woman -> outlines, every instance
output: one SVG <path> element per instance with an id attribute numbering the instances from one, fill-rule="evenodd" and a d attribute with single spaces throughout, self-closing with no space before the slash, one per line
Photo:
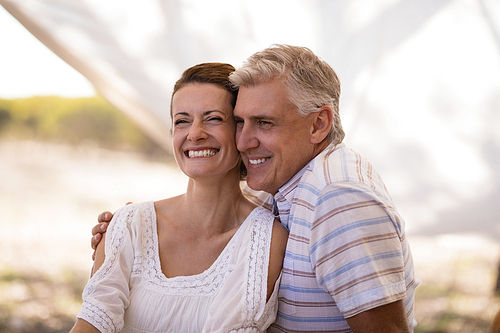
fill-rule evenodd
<path id="1" fill-rule="evenodd" d="M 174 155 L 180 168 L 189 178 L 186 193 L 177 197 L 126 206 L 115 213 L 104 240 L 97 249 L 95 266 L 97 270 L 84 289 L 82 308 L 72 332 L 262 332 L 275 320 L 277 308 L 277 292 L 288 233 L 272 214 L 245 199 L 240 189 L 242 165 L 235 143 L 235 124 L 232 113 L 237 93 L 231 87 L 227 76 L 235 69 L 228 64 L 204 63 L 187 69 L 174 87 L 171 105 Z"/>

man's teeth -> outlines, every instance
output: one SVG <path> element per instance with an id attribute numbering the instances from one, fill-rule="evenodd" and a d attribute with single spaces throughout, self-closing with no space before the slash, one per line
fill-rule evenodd
<path id="1" fill-rule="evenodd" d="M 269 159 L 270 158 L 262 158 L 264 159 L 259 159 L 253 160 L 249 159 L 249 163 L 253 165 L 259 164 L 263 163 Z"/>
<path id="2" fill-rule="evenodd" d="M 215 150 L 199 150 L 197 151 L 189 150 L 188 155 L 190 158 L 195 157 L 209 157 L 214 155 L 218 152 Z"/>

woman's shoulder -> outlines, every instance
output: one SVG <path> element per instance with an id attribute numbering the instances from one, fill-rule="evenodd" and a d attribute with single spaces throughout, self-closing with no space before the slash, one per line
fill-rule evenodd
<path id="1" fill-rule="evenodd" d="M 257 228 L 269 236 L 269 241 L 276 239 L 281 243 L 287 240 L 288 236 L 288 231 L 282 223 L 275 217 L 273 213 L 266 209 L 262 207 L 255 207 L 246 219 L 252 221 L 253 228 Z"/>
<path id="2" fill-rule="evenodd" d="M 259 207 L 255 207 L 251 212 L 249 216 L 250 217 L 255 220 L 261 221 L 265 221 L 269 223 L 272 223 L 275 219 L 275 217 L 271 211 L 260 206 Z"/>
<path id="3" fill-rule="evenodd" d="M 154 209 L 154 202 L 152 201 L 146 201 L 148 202 L 131 203 L 124 206 L 118 209 L 114 214 L 114 216 L 123 215 L 132 215 L 137 213 L 141 211 L 150 209 L 152 206 Z"/>
<path id="4" fill-rule="evenodd" d="M 151 203 L 154 209 L 160 214 L 169 216 L 170 215 L 174 215 L 179 212 L 179 207 L 181 206 L 183 199 L 184 195 L 179 195 L 177 196 L 171 197 L 159 200 L 152 202 Z"/>
<path id="5" fill-rule="evenodd" d="M 253 240 L 266 245 L 263 247 L 271 247 L 280 252 L 283 251 L 286 246 L 288 235 L 288 231 L 280 221 L 276 219 L 273 213 L 266 209 L 261 207 L 256 207 L 250 214 L 247 219 L 250 222 L 248 228 L 253 228 L 252 235 L 260 235 Z"/>
<path id="6" fill-rule="evenodd" d="M 153 219 L 154 213 L 154 201 L 148 201 L 146 202 L 134 203 L 128 204 L 120 208 L 114 213 L 113 217 L 112 226 L 114 221 L 115 224 L 129 225 L 135 223 L 140 225 L 144 219 L 148 220 Z"/>

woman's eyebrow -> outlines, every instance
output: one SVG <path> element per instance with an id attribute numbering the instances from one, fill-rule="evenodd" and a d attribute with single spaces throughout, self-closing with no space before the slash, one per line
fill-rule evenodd
<path id="1" fill-rule="evenodd" d="M 219 110 L 215 109 L 216 110 L 209 110 L 204 112 L 204 115 L 208 115 L 212 113 L 225 113 Z"/>
<path id="2" fill-rule="evenodd" d="M 187 112 L 177 112 L 173 114 L 173 117 L 178 116 L 189 116 L 189 113 Z"/>
<path id="3" fill-rule="evenodd" d="M 208 110 L 204 112 L 203 111 L 203 116 L 205 116 L 209 115 L 213 113 L 226 114 L 222 111 L 218 110 L 214 109 L 216 110 Z M 173 114 L 173 117 L 180 116 L 191 116 L 189 112 L 181 111 Z"/>

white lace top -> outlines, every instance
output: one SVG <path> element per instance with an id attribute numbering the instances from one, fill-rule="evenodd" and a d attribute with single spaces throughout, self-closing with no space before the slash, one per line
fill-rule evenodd
<path id="1" fill-rule="evenodd" d="M 89 281 L 84 290 L 82 308 L 77 317 L 90 323 L 102 332 L 262 332 L 275 320 L 277 309 L 277 291 L 279 284 L 279 278 L 270 299 L 266 304 L 267 288 L 267 276 L 273 220 L 273 214 L 262 208 L 256 208 L 243 223 L 210 268 L 198 275 L 168 278 L 162 273 L 159 259 L 156 217 L 153 201 L 127 206 L 117 211 L 106 235 L 105 262 Z"/>

